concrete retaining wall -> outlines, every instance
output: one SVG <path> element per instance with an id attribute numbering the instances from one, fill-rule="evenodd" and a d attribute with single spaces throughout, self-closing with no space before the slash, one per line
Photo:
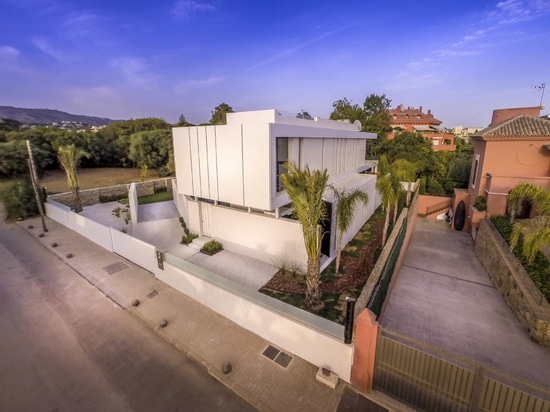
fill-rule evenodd
<path id="1" fill-rule="evenodd" d="M 127 197 L 130 188 L 130 184 L 123 184 L 114 186 L 85 190 L 81 190 L 80 195 L 83 206 L 88 206 L 103 202 L 107 201 L 116 200 Z M 166 190 L 172 190 L 172 182 L 173 178 L 165 178 L 161 179 L 135 183 L 138 197 L 154 194 L 155 192 L 166 188 Z M 66 193 L 48 195 L 48 199 L 54 200 L 68 206 L 72 206 L 72 195 L 71 191 Z"/>
<path id="2" fill-rule="evenodd" d="M 539 344 L 550 347 L 550 305 L 532 281 L 521 264 L 510 251 L 507 245 L 490 220 L 482 220 L 476 236 L 475 249 L 476 256 L 488 274 L 492 281 L 523 326 L 528 330 L 530 338 Z"/>

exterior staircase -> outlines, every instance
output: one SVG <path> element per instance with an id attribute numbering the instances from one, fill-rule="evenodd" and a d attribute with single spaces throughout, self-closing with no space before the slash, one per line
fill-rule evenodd
<path id="1" fill-rule="evenodd" d="M 419 210 L 418 216 L 423 217 L 427 217 L 431 215 L 443 213 L 441 212 L 446 211 L 452 206 L 453 201 L 452 197 L 448 199 L 443 201 L 430 206 L 431 207 L 427 207 L 425 212 L 423 213 L 422 214 Z"/>
<path id="2" fill-rule="evenodd" d="M 209 242 L 213 238 L 206 236 L 200 236 L 200 237 L 193 239 L 193 241 L 187 246 L 198 251 L 203 247 L 205 243 Z"/>

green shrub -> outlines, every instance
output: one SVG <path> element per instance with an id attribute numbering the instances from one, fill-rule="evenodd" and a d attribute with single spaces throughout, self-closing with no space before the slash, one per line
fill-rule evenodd
<path id="1" fill-rule="evenodd" d="M 168 190 L 166 186 L 154 186 L 154 192 L 155 194 L 160 193 L 167 192 Z"/>
<path id="2" fill-rule="evenodd" d="M 512 252 L 525 269 L 527 273 L 537 287 L 545 297 L 548 302 L 550 302 L 550 262 L 542 252 L 538 251 L 532 263 L 529 263 L 523 253 L 523 236 L 521 234 L 517 244 Z M 491 220 L 497 230 L 509 246 L 510 243 L 510 235 L 512 231 L 512 226 L 507 216 L 492 216 Z"/>
<path id="3" fill-rule="evenodd" d="M 38 213 L 38 209 L 34 193 L 31 182 L 27 179 L 23 178 L 9 181 L 0 186 L 0 198 L 3 203 L 6 215 L 6 219 L 12 219 L 25 218 L 37 215 Z"/>
<path id="4" fill-rule="evenodd" d="M 474 207 L 479 211 L 485 211 L 487 210 L 487 206 L 486 199 L 482 196 L 477 196 L 475 200 Z"/>
<path id="5" fill-rule="evenodd" d="M 208 241 L 210 242 L 205 243 L 201 250 L 202 251 L 212 255 L 224 249 L 220 241 L 214 240 Z"/>
<path id="6" fill-rule="evenodd" d="M 508 245 L 509 243 L 510 237 L 512 230 L 512 226 L 510 223 L 509 217 L 502 215 L 497 216 L 493 216 L 489 218 Z"/>
<path id="7" fill-rule="evenodd" d="M 189 245 L 193 240 L 194 239 L 198 237 L 198 234 L 187 232 L 187 233 L 183 235 L 181 240 L 181 244 Z"/>
<path id="8" fill-rule="evenodd" d="M 99 195 L 99 199 L 100 203 L 105 203 L 118 201 L 128 197 L 128 195 L 126 194 L 113 194 L 111 195 Z"/>

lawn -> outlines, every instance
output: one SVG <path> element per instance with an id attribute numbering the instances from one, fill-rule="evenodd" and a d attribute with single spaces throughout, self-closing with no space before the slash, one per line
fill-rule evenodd
<path id="1" fill-rule="evenodd" d="M 138 204 L 141 205 L 159 202 L 161 202 L 173 200 L 173 193 L 170 189 L 169 191 L 160 192 L 150 195 L 149 195 L 138 197 Z"/>
<path id="2" fill-rule="evenodd" d="M 132 182 L 136 182 L 140 180 L 140 169 L 134 168 L 83 168 L 78 170 L 77 176 L 79 182 L 79 186 L 81 190 L 111 186 L 119 184 L 124 184 Z M 62 170 L 55 170 L 51 171 L 46 171 L 40 180 L 40 185 L 46 187 L 49 192 L 68 192 L 69 188 L 67 184 L 67 178 L 65 174 Z M 151 173 L 151 178 L 157 175 Z"/>

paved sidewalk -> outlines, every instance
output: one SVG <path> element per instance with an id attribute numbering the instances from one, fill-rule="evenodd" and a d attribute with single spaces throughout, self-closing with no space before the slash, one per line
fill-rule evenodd
<path id="1" fill-rule="evenodd" d="M 48 218 L 46 222 L 49 231 L 41 238 L 42 226 L 39 217 L 18 223 L 24 229 L 45 247 L 49 249 L 123 309 L 133 314 L 158 334 L 204 367 L 211 374 L 258 409 L 264 411 L 283 411 L 287 412 L 311 410 L 322 411 L 401 411 L 403 406 L 376 391 L 366 395 L 368 399 L 342 380 L 334 390 L 316 380 L 317 367 L 294 355 L 286 369 L 263 355 L 270 343 L 156 279 L 151 273 L 117 255 L 106 250 L 73 231 Z M 222 366 L 228 362 L 233 367 L 227 375 L 222 372 Z M 167 320 L 167 326 L 161 327 L 162 320 Z M 139 305 L 132 305 L 137 298 Z"/>

